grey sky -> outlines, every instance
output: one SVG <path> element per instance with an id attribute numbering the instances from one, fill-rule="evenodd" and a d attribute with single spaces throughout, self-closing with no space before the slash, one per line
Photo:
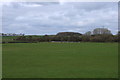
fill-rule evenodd
<path id="1" fill-rule="evenodd" d="M 34 34 L 55 34 L 59 32 L 69 31 L 71 32 L 75 32 L 84 33 L 88 31 L 92 31 L 94 28 L 103 27 L 107 28 L 112 31 L 113 34 L 116 34 L 118 30 L 118 3 L 116 2 L 66 2 L 62 3 L 56 2 L 18 2 L 7 2 L 9 3 L 5 3 L 2 5 L 3 10 L 2 21 L 3 25 L 2 29 L 4 33 L 15 33 Z"/>

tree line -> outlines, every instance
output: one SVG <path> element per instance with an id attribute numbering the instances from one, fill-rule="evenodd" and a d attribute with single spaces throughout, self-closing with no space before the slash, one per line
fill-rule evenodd
<path id="1" fill-rule="evenodd" d="M 115 35 L 112 34 L 111 31 L 106 28 L 97 28 L 92 31 L 89 31 L 84 34 L 79 33 L 75 32 L 60 32 L 55 35 L 45 35 L 37 37 L 33 36 L 21 36 L 13 40 L 17 41 L 30 42 L 118 42 L 120 41 L 119 37 L 120 39 L 120 31 Z"/>

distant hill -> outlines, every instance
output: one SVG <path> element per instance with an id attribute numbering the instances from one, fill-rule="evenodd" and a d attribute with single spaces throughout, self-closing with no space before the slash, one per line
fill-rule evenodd
<path id="1" fill-rule="evenodd" d="M 60 36 L 78 36 L 83 35 L 81 33 L 73 32 L 60 32 L 55 35 Z"/>

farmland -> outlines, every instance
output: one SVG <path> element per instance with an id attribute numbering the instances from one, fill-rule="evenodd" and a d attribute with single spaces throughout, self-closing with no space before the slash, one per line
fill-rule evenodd
<path id="1" fill-rule="evenodd" d="M 2 48 L 3 68 L 3 74 L 2 72 L 3 78 L 117 78 L 118 76 L 118 44 L 116 43 L 87 43 L 89 42 L 83 43 L 74 43 L 46 42 L 43 42 L 39 43 L 12 43 L 2 44 Z"/>

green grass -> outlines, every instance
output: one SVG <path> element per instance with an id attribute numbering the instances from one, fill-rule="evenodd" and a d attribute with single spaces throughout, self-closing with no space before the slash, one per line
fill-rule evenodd
<path id="1" fill-rule="evenodd" d="M 2 36 L 0 36 L 0 80 L 2 77 L 2 42 L 1 44 L 2 40 Z"/>
<path id="2" fill-rule="evenodd" d="M 3 44 L 3 78 L 117 78 L 118 76 L 118 44 L 116 43 L 15 43 L 13 44 Z"/>
<path id="3" fill-rule="evenodd" d="M 16 39 L 21 36 L 2 36 L 4 37 L 0 36 L 0 39 L 2 39 L 2 42 L 23 42 L 21 41 L 17 41 L 13 39 Z M 42 35 L 40 36 L 35 35 L 31 35 L 33 39 L 34 38 L 38 38 L 42 37 Z M 29 37 L 29 35 L 24 36 L 27 37 Z"/>
<path id="4" fill-rule="evenodd" d="M 2 39 L 3 42 L 15 41 L 12 39 L 15 39 L 19 36 L 3 36 Z"/>

